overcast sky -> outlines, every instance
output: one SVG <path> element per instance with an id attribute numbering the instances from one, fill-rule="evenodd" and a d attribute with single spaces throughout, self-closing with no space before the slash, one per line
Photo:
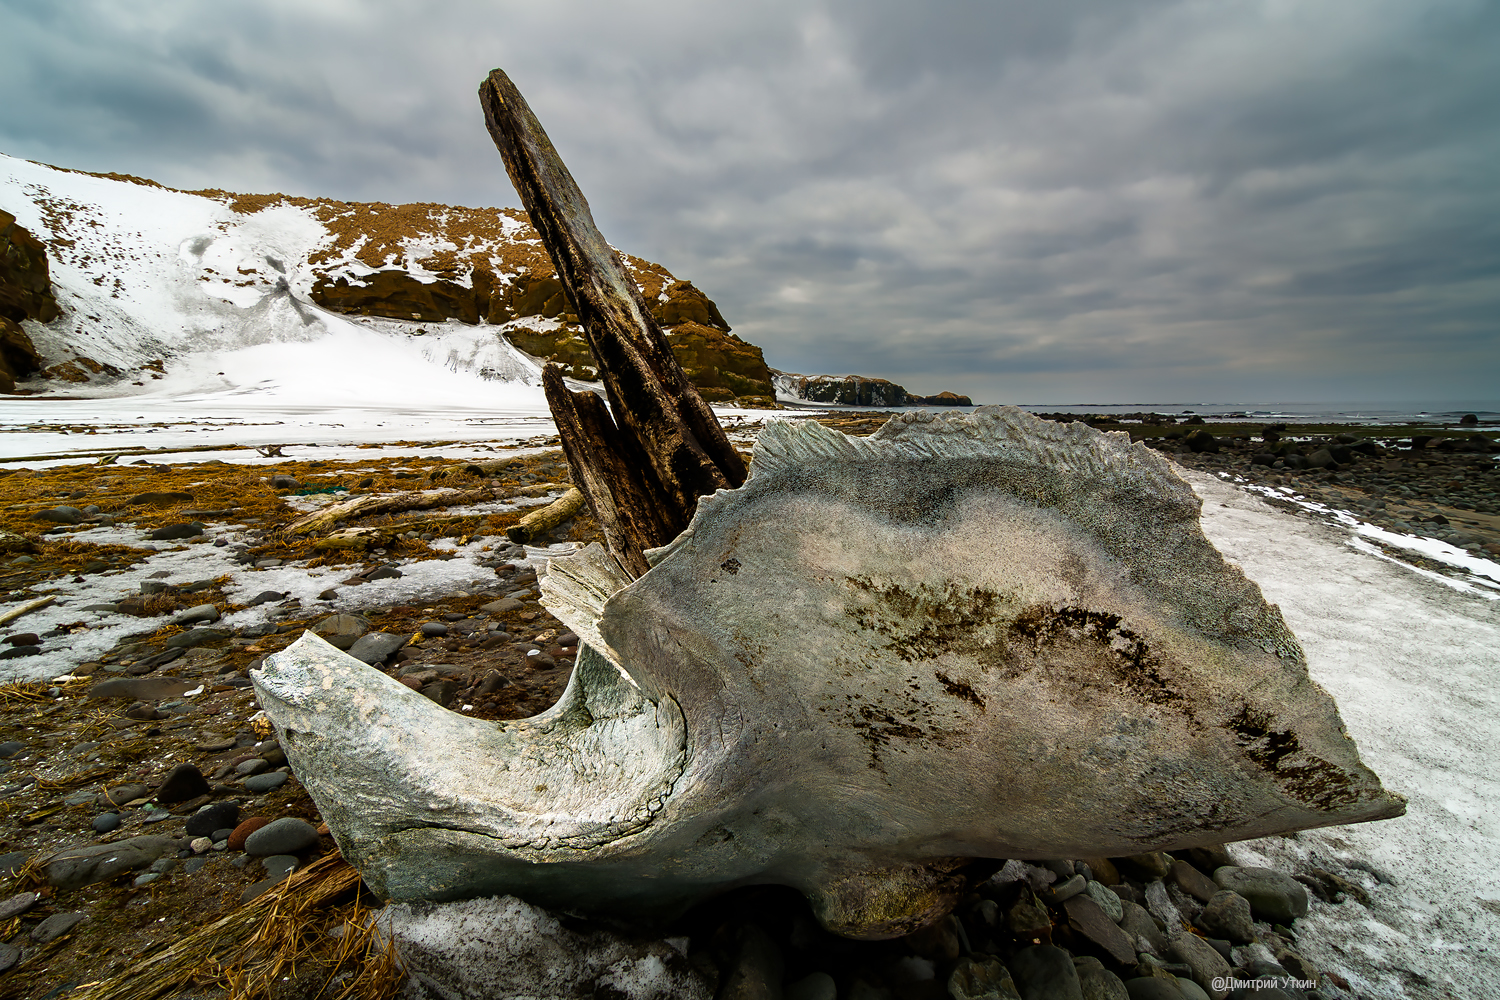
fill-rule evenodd
<path id="1" fill-rule="evenodd" d="M 374 200 L 517 205 L 475 96 L 488 69 L 502 66 L 521 88 L 585 192 L 607 238 L 703 287 L 739 333 L 784 371 L 877 374 L 925 394 L 951 388 L 985 402 L 1500 400 L 1500 4 L 1487 0 L 812 0 L 753 2 L 273 0 L 211 2 L 0 0 L 0 151 L 61 166 L 144 175 L 169 185 Z"/>

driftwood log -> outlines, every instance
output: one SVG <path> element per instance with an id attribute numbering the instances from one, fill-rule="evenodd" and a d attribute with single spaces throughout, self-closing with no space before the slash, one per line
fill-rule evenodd
<path id="1" fill-rule="evenodd" d="M 496 68 L 479 88 L 488 129 L 585 333 L 598 365 L 609 407 L 593 393 L 574 393 L 565 387 L 560 369 L 549 365 L 543 375 L 544 387 L 574 479 L 601 527 L 612 555 L 633 578 L 647 572 L 643 550 L 664 545 L 683 531 L 693 517 L 699 497 L 743 484 L 747 470 L 709 407 L 687 379 L 619 256 L 598 231 L 584 196 L 518 90 L 504 72 Z"/>
<path id="2" fill-rule="evenodd" d="M 397 494 L 372 494 L 345 501 L 306 515 L 286 525 L 282 533 L 289 535 L 305 534 L 334 527 L 337 522 L 351 518 L 485 502 L 498 498 L 491 487 L 469 490 L 449 490 L 430 493 L 408 492 Z"/>
<path id="3" fill-rule="evenodd" d="M 584 505 L 584 498 L 580 489 L 574 488 L 567 491 L 564 496 L 543 507 L 528 514 L 516 524 L 507 529 L 507 536 L 512 543 L 523 544 L 532 542 L 576 515 Z"/>

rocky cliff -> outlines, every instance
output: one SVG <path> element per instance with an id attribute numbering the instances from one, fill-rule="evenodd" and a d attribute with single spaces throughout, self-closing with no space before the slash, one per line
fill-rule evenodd
<path id="1" fill-rule="evenodd" d="M 41 369 L 41 359 L 32 341 L 20 324 L 29 319 L 45 323 L 57 318 L 59 310 L 52 291 L 45 248 L 28 230 L 17 224 L 14 215 L 0 209 L 0 392 L 14 392 L 16 378 L 26 376 Z"/>

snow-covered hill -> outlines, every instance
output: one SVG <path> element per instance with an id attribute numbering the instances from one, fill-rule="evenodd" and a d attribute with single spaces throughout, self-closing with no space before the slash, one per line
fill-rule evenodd
<path id="1" fill-rule="evenodd" d="M 512 388 L 539 395 L 539 362 L 506 340 L 508 335 L 549 356 L 554 345 L 573 344 L 573 374 L 590 378 L 586 354 L 538 236 L 520 210 L 346 203 L 323 199 L 172 190 L 143 179 L 69 171 L 0 154 L 0 206 L 45 245 L 60 316 L 48 324 L 29 319 L 22 325 L 42 357 L 43 371 L 23 386 L 53 394 L 84 391 L 89 395 L 202 395 L 205 399 L 250 393 L 322 398 L 349 403 L 387 399 L 492 402 Z M 699 301 L 713 303 L 657 265 L 626 255 L 648 302 L 671 318 Z"/>

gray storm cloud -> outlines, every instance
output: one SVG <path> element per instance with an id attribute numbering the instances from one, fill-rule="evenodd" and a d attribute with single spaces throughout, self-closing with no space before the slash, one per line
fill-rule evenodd
<path id="1" fill-rule="evenodd" d="M 0 0 L 0 150 L 57 165 L 143 174 L 167 184 L 393 201 L 516 204 L 473 97 L 487 69 L 506 67 L 548 128 L 613 242 L 696 280 L 776 368 L 885 375 L 920 391 L 953 389 L 986 401 L 1493 399 L 1500 365 L 1500 197 L 1492 176 L 1499 152 L 1500 6 L 1466 0 L 1371 0 L 964 2 L 581 3 L 35 3 Z"/>

